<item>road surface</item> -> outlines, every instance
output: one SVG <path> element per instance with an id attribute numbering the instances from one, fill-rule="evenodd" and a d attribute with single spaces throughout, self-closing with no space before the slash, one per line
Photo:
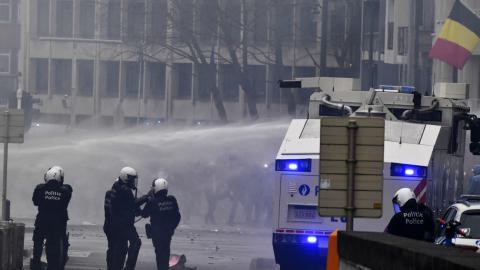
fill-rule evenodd
<path id="1" fill-rule="evenodd" d="M 180 226 L 177 230 L 172 241 L 172 253 L 187 255 L 187 267 L 195 267 L 199 270 L 271 270 L 277 269 L 273 261 L 273 253 L 271 245 L 271 231 L 267 229 L 230 227 L 215 228 Z M 105 256 L 107 241 L 100 225 L 75 225 L 69 227 L 71 245 L 69 252 L 70 259 L 67 265 L 67 269 L 106 269 Z M 146 238 L 142 224 L 138 224 L 137 229 L 142 240 L 142 245 L 137 265 L 137 270 L 150 269 L 156 269 L 154 249 L 150 240 Z M 32 244 L 32 228 L 28 223 L 25 238 L 25 246 L 27 250 L 31 250 Z"/>

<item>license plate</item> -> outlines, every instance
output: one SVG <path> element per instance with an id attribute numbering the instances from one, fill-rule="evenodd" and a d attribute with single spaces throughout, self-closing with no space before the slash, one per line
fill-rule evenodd
<path id="1" fill-rule="evenodd" d="M 297 219 L 315 219 L 317 214 L 315 210 L 309 209 L 295 209 L 294 213 L 294 217 Z"/>

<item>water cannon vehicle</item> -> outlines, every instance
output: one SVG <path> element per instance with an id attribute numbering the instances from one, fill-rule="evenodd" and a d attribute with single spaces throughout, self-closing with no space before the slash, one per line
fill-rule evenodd
<path id="1" fill-rule="evenodd" d="M 381 206 L 382 216 L 378 219 L 354 218 L 354 230 L 383 232 L 393 214 L 392 196 L 398 189 L 407 187 L 415 191 L 418 201 L 426 204 L 432 208 L 435 213 L 441 213 L 463 192 L 464 162 L 465 148 L 469 149 L 474 155 L 480 155 L 480 120 L 472 114 L 465 101 L 468 86 L 460 84 L 439 84 L 435 86 L 435 95 L 424 95 L 411 87 L 395 87 L 385 86 L 367 91 L 354 90 L 360 86 L 357 79 L 345 78 L 313 77 L 284 81 L 280 81 L 280 88 L 316 89 L 310 97 L 308 114 L 305 118 L 292 120 L 276 155 L 272 243 L 276 261 L 282 270 L 297 269 L 316 269 L 325 262 L 328 245 L 328 236 L 336 229 L 345 230 L 346 217 L 328 217 L 320 216 L 317 211 L 320 180 L 319 166 L 321 118 L 331 116 L 358 117 L 379 117 L 385 119 L 383 178 L 383 189 Z M 470 143 L 466 145 L 466 133 L 470 131 Z"/>

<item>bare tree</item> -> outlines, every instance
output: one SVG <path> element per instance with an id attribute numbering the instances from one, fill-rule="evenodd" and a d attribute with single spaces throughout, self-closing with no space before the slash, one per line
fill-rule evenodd
<path id="1" fill-rule="evenodd" d="M 257 93 L 252 80 L 253 73 L 250 69 L 251 61 L 272 67 L 273 73 L 273 82 L 283 78 L 284 72 L 283 54 L 285 35 L 292 35 L 284 29 L 292 27 L 293 21 L 284 20 L 284 12 L 294 8 L 291 0 L 261 0 L 263 13 L 255 13 L 254 1 L 246 0 L 184 0 L 154 0 L 169 4 L 163 14 L 155 14 L 152 8 L 144 7 L 132 12 L 136 19 L 143 18 L 145 27 L 137 30 L 128 28 L 131 23 L 123 24 L 124 31 L 134 35 L 122 37 L 128 48 L 120 53 L 129 53 L 137 56 L 140 66 L 140 72 L 143 72 L 144 61 L 163 61 L 157 56 L 167 52 L 191 62 L 197 71 L 202 68 L 207 70 L 207 76 L 201 79 L 208 80 L 208 88 L 221 121 L 226 122 L 228 118 L 223 102 L 222 93 L 215 82 L 219 72 L 217 63 L 230 64 L 241 88 L 245 95 L 245 99 L 250 119 L 258 119 L 257 102 Z M 259 43 L 256 37 L 260 23 L 254 21 L 261 15 L 269 18 L 265 23 L 265 40 Z M 295 114 L 295 96 L 289 91 L 285 91 L 285 96 L 288 106 L 289 113 Z M 158 28 L 165 28 L 165 35 L 161 41 L 151 38 L 150 31 Z M 150 25 L 146 20 L 155 16 L 163 16 L 166 20 L 158 25 Z M 127 0 L 126 9 L 135 9 L 134 3 L 139 2 L 149 3 L 144 0 Z M 304 48 L 310 56 L 314 56 Z M 139 89 L 143 87 L 139 81 Z"/>

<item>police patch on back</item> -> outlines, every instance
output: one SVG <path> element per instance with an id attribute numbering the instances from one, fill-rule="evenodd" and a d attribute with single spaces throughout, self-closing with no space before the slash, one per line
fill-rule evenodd
<path id="1" fill-rule="evenodd" d="M 161 201 L 157 203 L 158 209 L 160 211 L 172 211 L 173 209 L 173 202 L 169 200 L 165 200 L 167 201 Z"/>
<path id="2" fill-rule="evenodd" d="M 423 213 L 419 212 L 405 212 L 407 213 L 403 213 L 403 215 L 405 222 L 406 225 L 423 225 L 424 223 L 424 217 Z"/>
<path id="3" fill-rule="evenodd" d="M 47 190 L 44 194 L 44 198 L 45 200 L 56 201 L 60 201 L 62 198 L 62 193 L 60 192 L 55 191 L 51 191 Z"/>

